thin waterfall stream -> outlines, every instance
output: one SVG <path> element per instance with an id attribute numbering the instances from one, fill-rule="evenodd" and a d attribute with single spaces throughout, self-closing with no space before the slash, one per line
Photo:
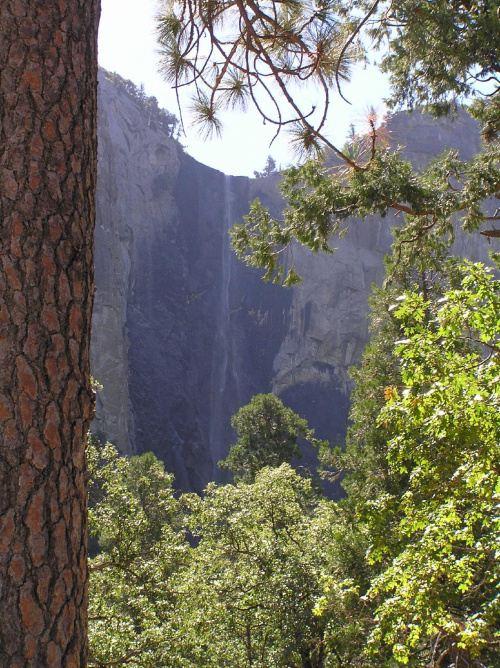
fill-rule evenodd
<path id="1" fill-rule="evenodd" d="M 231 191 L 232 179 L 231 175 L 224 175 L 224 211 L 221 256 L 221 272 L 220 303 L 213 349 L 212 360 L 210 411 L 210 449 L 214 463 L 214 480 L 218 477 L 217 462 L 225 456 L 225 445 L 223 436 L 227 429 L 223 421 L 226 415 L 225 406 L 225 397 L 228 381 L 228 370 L 231 352 L 229 292 L 230 288 L 232 253 L 230 243 L 229 230 L 233 224 L 232 189 Z"/>

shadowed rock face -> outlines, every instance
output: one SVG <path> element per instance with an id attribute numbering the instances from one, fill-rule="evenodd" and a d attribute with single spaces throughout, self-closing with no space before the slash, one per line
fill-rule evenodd
<path id="1" fill-rule="evenodd" d="M 227 230 L 248 211 L 250 180 L 242 177 L 229 177 L 206 167 L 187 156 L 173 139 L 148 127 L 147 119 L 135 101 L 117 88 L 101 73 L 99 92 L 99 173 L 96 245 L 96 291 L 93 326 L 92 357 L 93 374 L 105 388 L 99 392 L 93 431 L 116 444 L 122 452 L 133 454 L 153 450 L 175 474 L 178 488 L 201 491 L 208 481 L 218 477 L 217 461 L 225 456 L 233 438 L 229 417 L 256 393 L 271 391 L 272 364 L 286 332 L 292 294 L 262 281 L 259 274 L 241 265 L 230 250 Z"/>
<path id="2" fill-rule="evenodd" d="M 125 453 L 155 452 L 174 474 L 179 489 L 200 491 L 211 480 L 221 478 L 216 463 L 226 455 L 233 438 L 229 417 L 256 393 L 274 391 L 291 408 L 308 419 L 320 438 L 336 439 L 345 433 L 351 383 L 346 369 L 357 362 L 368 339 L 366 311 L 371 285 L 383 280 L 383 259 L 391 243 L 390 229 L 396 219 L 354 221 L 346 238 L 337 242 L 334 256 L 316 255 L 298 247 L 293 250 L 295 267 L 305 280 L 291 291 L 262 282 L 259 273 L 243 266 L 229 249 L 227 229 L 248 211 L 249 202 L 257 197 L 276 214 L 282 206 L 275 178 L 252 180 L 242 177 L 229 177 L 202 165 L 186 155 L 174 140 L 152 128 L 136 101 L 119 90 L 101 73 L 99 92 L 99 170 L 96 241 L 96 292 L 92 346 L 93 374 L 104 387 L 99 393 L 93 431 L 115 443 Z M 395 143 L 408 145 L 407 154 L 419 167 L 447 146 L 457 146 L 466 158 L 478 149 L 476 125 L 465 115 L 452 124 L 417 115 L 398 115 L 388 123 Z M 486 243 L 477 235 L 457 242 L 457 248 L 472 257 L 486 259 Z"/>

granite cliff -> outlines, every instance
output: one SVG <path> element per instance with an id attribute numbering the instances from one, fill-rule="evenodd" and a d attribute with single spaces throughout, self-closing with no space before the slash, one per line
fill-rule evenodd
<path id="1" fill-rule="evenodd" d="M 274 391 L 288 405 L 307 419 L 320 437 L 334 440 L 345 432 L 351 383 L 346 370 L 358 361 L 368 338 L 366 311 L 371 285 L 383 281 L 383 258 L 389 249 L 394 218 L 353 221 L 347 237 L 337 242 L 334 256 L 315 256 L 301 248 L 294 249 L 294 265 L 305 280 L 291 291 L 262 282 L 260 274 L 240 264 L 230 250 L 227 230 L 248 211 L 249 202 L 256 197 L 277 213 L 282 205 L 274 176 L 258 180 L 228 176 L 195 162 L 168 133 L 151 124 L 142 107 L 101 72 L 99 90 L 99 167 L 96 238 L 96 291 L 92 346 L 93 374 L 104 387 L 99 393 L 93 431 L 115 443 L 125 453 L 155 452 L 175 475 L 178 488 L 200 491 L 209 480 L 218 479 L 217 460 L 225 456 L 234 436 L 229 425 L 230 416 L 256 393 Z M 407 145 L 406 153 L 416 165 L 423 165 L 446 146 L 457 146 L 465 158 L 478 148 L 477 128 L 467 116 L 460 116 L 453 125 L 417 114 L 396 116 L 388 122 L 394 143 Z M 474 258 L 486 258 L 487 245 L 478 235 L 457 241 L 457 249 Z"/>

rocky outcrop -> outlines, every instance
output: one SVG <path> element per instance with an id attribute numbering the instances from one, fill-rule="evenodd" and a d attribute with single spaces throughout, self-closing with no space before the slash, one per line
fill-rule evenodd
<path id="1" fill-rule="evenodd" d="M 218 476 L 217 461 L 224 456 L 233 437 L 229 417 L 256 393 L 269 390 L 273 362 L 286 331 L 291 294 L 262 281 L 258 273 L 241 265 L 230 251 L 227 231 L 248 209 L 250 182 L 247 178 L 230 177 L 201 165 L 184 153 L 176 141 L 150 127 L 139 104 L 101 73 L 99 92 L 99 180 L 97 197 L 96 284 L 92 347 L 92 373 L 104 388 L 99 392 L 93 431 L 115 443 L 122 452 L 134 454 L 152 449 L 175 474 L 179 488 L 201 490 L 208 481 Z"/>
<path id="2" fill-rule="evenodd" d="M 101 73 L 99 99 L 99 170 L 96 242 L 96 293 L 92 347 L 93 374 L 105 389 L 99 392 L 94 431 L 114 442 L 126 454 L 153 450 L 175 474 L 178 488 L 200 491 L 209 480 L 220 479 L 216 461 L 225 456 L 233 437 L 229 417 L 255 393 L 273 391 L 317 428 L 317 435 L 335 441 L 345 432 L 351 382 L 346 370 L 358 361 L 368 338 L 366 311 L 371 285 L 383 281 L 383 257 L 389 251 L 393 218 L 353 221 L 347 237 L 337 242 L 334 256 L 316 255 L 298 247 L 293 250 L 295 267 L 305 280 L 291 291 L 262 282 L 259 274 L 238 262 L 229 248 L 227 230 L 248 211 L 249 201 L 257 197 L 277 213 L 282 205 L 274 177 L 256 180 L 228 176 L 197 163 L 172 138 L 152 127 L 140 104 Z M 477 128 L 469 118 L 461 115 L 454 126 L 419 115 L 398 115 L 388 123 L 394 142 L 408 145 L 407 154 L 419 167 L 447 145 L 458 145 L 465 157 L 477 149 Z M 478 235 L 466 241 L 468 255 L 486 258 L 486 243 Z"/>

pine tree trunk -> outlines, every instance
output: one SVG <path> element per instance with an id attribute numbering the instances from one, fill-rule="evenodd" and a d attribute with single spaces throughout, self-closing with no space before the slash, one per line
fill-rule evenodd
<path id="1" fill-rule="evenodd" d="M 1 0 L 0 8 L 0 667 L 84 666 L 86 662 L 87 567 L 85 438 L 94 407 L 89 374 L 89 351 L 93 286 L 93 239 L 96 162 L 96 109 L 97 71 L 96 42 L 100 0 Z"/>

